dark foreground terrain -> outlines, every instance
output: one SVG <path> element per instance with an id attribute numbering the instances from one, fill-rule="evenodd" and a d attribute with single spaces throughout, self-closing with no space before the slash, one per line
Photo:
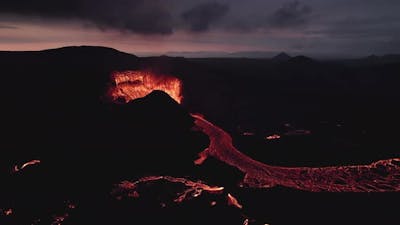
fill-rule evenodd
<path id="1" fill-rule="evenodd" d="M 379 160 L 399 157 L 400 98 L 400 56 L 372 57 L 354 60 L 320 61 L 301 56 L 285 59 L 194 59 L 162 57 L 140 58 L 108 48 L 90 47 L 72 47 L 38 52 L 0 52 L 1 83 L 1 106 L 0 209 L 0 224 L 244 224 L 384 224 L 391 225 L 398 224 L 398 212 L 399 193 L 312 193 L 277 187 L 270 189 L 243 188 L 238 185 L 244 176 L 239 171 L 212 158 L 197 167 L 193 162 L 209 143 L 206 135 L 192 129 L 194 121 L 189 112 L 199 112 L 230 133 L 237 148 L 252 157 L 267 164 L 285 166 L 320 166 L 366 164 Z M 147 97 L 124 104 L 112 103 L 106 93 L 112 82 L 110 76 L 112 71 L 151 70 L 157 73 L 173 75 L 182 80 L 184 85 L 184 100 L 181 106 L 163 92 L 154 92 Z M 133 181 L 142 177 L 160 175 L 180 177 L 226 188 L 221 194 L 206 193 L 179 203 L 174 201 L 175 196 L 185 190 L 182 185 L 160 180 L 141 185 L 139 198 L 117 197 L 113 191 L 118 183 L 126 180 Z M 227 193 L 236 197 L 243 209 L 228 204 Z M 37 159 L 40 163 L 22 168 L 22 164 Z M 275 134 L 280 138 L 274 139 L 265 138 Z"/>

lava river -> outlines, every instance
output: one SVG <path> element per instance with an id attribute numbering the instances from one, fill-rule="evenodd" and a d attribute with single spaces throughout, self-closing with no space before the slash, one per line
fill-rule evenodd
<path id="1" fill-rule="evenodd" d="M 202 164 L 208 157 L 213 157 L 242 171 L 245 175 L 242 185 L 257 188 L 270 188 L 278 185 L 301 190 L 313 192 L 318 192 L 322 191 L 331 192 L 395 192 L 400 191 L 400 158 L 396 158 L 378 161 L 368 165 L 337 166 L 327 167 L 280 167 L 268 165 L 255 160 L 242 153 L 233 145 L 231 136 L 222 129 L 208 121 L 203 117 L 193 113 L 192 116 L 195 120 L 195 128 L 201 131 L 209 137 L 210 143 L 208 147 L 203 152 L 199 153 L 199 158 L 194 163 L 198 165 Z M 182 97 L 182 85 L 179 79 L 171 76 L 158 76 L 154 74 L 138 71 L 127 71 L 123 72 L 117 72 L 112 75 L 115 86 L 110 89 L 110 94 L 114 100 L 121 98 L 128 102 L 145 96 L 154 90 L 160 90 L 165 92 L 179 103 L 181 103 Z"/>

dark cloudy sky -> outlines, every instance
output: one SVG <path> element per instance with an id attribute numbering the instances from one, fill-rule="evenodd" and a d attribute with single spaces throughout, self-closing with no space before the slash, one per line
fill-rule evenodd
<path id="1" fill-rule="evenodd" d="M 123 51 L 139 54 L 161 54 L 169 52 L 206 52 L 211 55 L 220 52 L 249 52 L 256 51 L 277 52 L 284 51 L 294 54 L 305 54 L 317 56 L 359 56 L 373 54 L 400 53 L 400 0 L 190 0 L 28 0 L 0 0 L 0 50 L 33 50 L 72 45 L 102 45 L 116 48 Z"/>

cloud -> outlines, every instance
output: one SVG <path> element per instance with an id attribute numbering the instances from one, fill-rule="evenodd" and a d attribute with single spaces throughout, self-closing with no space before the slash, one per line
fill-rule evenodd
<path id="1" fill-rule="evenodd" d="M 15 26 L 5 25 L 0 24 L 0 29 L 17 29 L 19 28 Z"/>
<path id="2" fill-rule="evenodd" d="M 147 34 L 168 34 L 172 33 L 173 29 L 172 17 L 169 11 L 165 6 L 165 2 L 161 0 L 60 0 L 56 1 L 52 0 L 40 0 L 36 1 L 26 0 L 19 1 L 9 0 L 2 0 L 0 3 L 0 13 L 15 14 L 25 16 L 36 16 L 53 19 L 73 19 L 84 20 L 104 29 L 112 28 L 136 33 Z"/>
<path id="3" fill-rule="evenodd" d="M 309 16 L 310 16 L 312 12 L 312 8 L 310 6 L 303 4 L 296 0 L 294 1 L 284 3 L 281 7 L 274 12 L 270 19 L 270 22 L 271 26 L 281 28 L 297 27 L 298 26 L 304 25 L 308 22 Z"/>
<path id="4" fill-rule="evenodd" d="M 373 17 L 369 16 L 347 17 L 326 25 L 324 28 L 313 32 L 318 33 L 318 32 L 330 37 L 345 39 L 343 38 L 354 39 L 371 39 L 390 37 L 395 36 L 400 34 L 400 25 L 399 16 L 387 16 Z"/>
<path id="5" fill-rule="evenodd" d="M 181 14 L 183 20 L 190 26 L 190 30 L 197 32 L 207 31 L 212 23 L 216 22 L 220 19 L 225 15 L 226 15 L 229 10 L 229 5 L 216 2 L 207 2 L 197 5 Z"/>

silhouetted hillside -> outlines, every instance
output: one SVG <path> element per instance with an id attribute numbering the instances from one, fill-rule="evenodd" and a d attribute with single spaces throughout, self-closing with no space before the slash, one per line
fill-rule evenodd
<path id="1" fill-rule="evenodd" d="M 272 60 L 279 62 L 285 62 L 291 59 L 292 57 L 285 53 L 286 52 L 282 52 L 272 58 Z"/>

